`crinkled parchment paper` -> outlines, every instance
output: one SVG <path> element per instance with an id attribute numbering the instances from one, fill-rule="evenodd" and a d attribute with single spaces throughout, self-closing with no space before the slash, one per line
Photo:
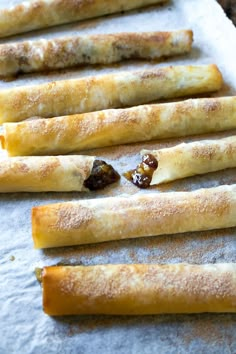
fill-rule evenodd
<path id="1" fill-rule="evenodd" d="M 86 265 L 114 263 L 151 263 L 186 262 L 193 263 L 222 262 L 236 262 L 236 229 L 232 229 L 111 242 L 103 244 L 47 250 L 46 251 L 34 250 L 31 235 L 31 207 L 36 205 L 87 198 L 126 194 L 142 193 L 123 178 L 119 185 L 110 187 L 100 193 L 81 194 L 77 193 L 7 194 L 0 196 L 0 235 L 1 239 L 0 254 L 0 354 L 18 353 L 27 354 L 71 353 L 69 354 L 144 353 L 236 353 L 236 316 L 231 314 L 218 314 L 129 317 L 107 317 L 99 316 L 60 318 L 51 318 L 43 313 L 41 305 L 41 289 L 34 276 L 34 268 L 59 262 L 80 263 Z M 215 0 L 173 0 L 161 7 L 154 6 L 141 10 L 59 27 L 0 41 L 2 42 L 44 37 L 49 38 L 60 35 L 125 31 L 169 30 L 173 29 L 190 28 L 194 30 L 194 47 L 190 56 L 175 57 L 162 63 L 132 62 L 112 66 L 108 68 L 96 67 L 50 73 L 45 75 L 37 74 L 23 76 L 14 81 L 0 83 L 0 89 L 23 85 L 111 72 L 176 64 L 196 64 L 216 62 L 224 75 L 225 85 L 217 95 L 236 95 L 236 76 L 235 63 L 236 31 Z M 120 173 L 135 165 L 139 159 L 138 151 L 142 148 L 160 147 L 174 145 L 178 142 L 194 140 L 189 138 L 130 145 L 97 150 L 94 154 L 105 158 L 113 163 Z M 236 183 L 236 168 L 222 172 L 219 172 L 183 180 L 155 189 L 158 193 L 172 190 L 194 190 L 200 187 L 211 187 L 219 185 Z M 0 7 L 4 8 L 10 4 L 8 0 L 1 0 Z M 211 135 L 212 137 L 230 135 L 229 133 Z M 21 1 L 9 1 L 14 4 Z"/>

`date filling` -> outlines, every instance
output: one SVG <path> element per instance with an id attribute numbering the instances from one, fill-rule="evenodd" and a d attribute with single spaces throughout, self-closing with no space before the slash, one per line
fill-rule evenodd
<path id="1" fill-rule="evenodd" d="M 84 181 L 84 186 L 90 190 L 93 191 L 102 189 L 111 184 L 117 182 L 120 178 L 120 176 L 115 170 L 112 166 L 101 160 L 95 160 L 93 166 L 91 173 L 88 179 Z"/>
<path id="2" fill-rule="evenodd" d="M 156 158 L 151 154 L 147 154 L 142 157 L 142 161 L 136 168 L 136 169 L 128 171 L 124 175 L 127 179 L 140 188 L 144 189 L 149 187 L 152 180 L 152 178 L 153 174 L 158 167 L 158 162 Z"/>

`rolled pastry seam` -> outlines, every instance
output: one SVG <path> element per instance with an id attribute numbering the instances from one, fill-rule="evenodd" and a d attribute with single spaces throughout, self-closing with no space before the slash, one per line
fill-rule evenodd
<path id="1" fill-rule="evenodd" d="M 119 176 L 115 170 L 104 162 L 99 160 L 92 156 L 46 156 L 42 157 L 34 156 L 29 157 L 13 157 L 0 161 L 0 193 L 13 192 L 42 192 L 53 191 L 57 192 L 82 191 L 94 190 L 104 188 L 105 186 L 118 180 Z"/>
<path id="2" fill-rule="evenodd" d="M 212 64 L 210 65 L 188 66 L 173 66 L 134 72 L 126 72 L 62 81 L 53 82 L 34 86 L 28 86 L 9 89 L 0 91 L 0 123 L 19 121 L 31 117 L 38 116 L 46 118 L 71 114 L 88 112 L 110 108 L 125 107 L 149 102 L 160 99 L 178 97 L 215 91 L 221 88 L 223 81 L 222 76 L 216 65 Z"/>
<path id="3" fill-rule="evenodd" d="M 84 200 L 79 201 L 47 205 L 33 208 L 32 213 L 32 232 L 35 248 L 45 248 L 85 244 L 147 236 L 170 234 L 225 228 L 236 226 L 236 185 L 202 189 L 192 192 L 179 192 L 138 194 L 131 196 Z"/>
<path id="4" fill-rule="evenodd" d="M 215 140 L 205 140 L 188 143 L 182 143 L 173 147 L 156 150 L 141 150 L 142 161 L 135 170 L 132 170 L 125 174 L 125 176 L 140 188 L 146 188 L 150 185 L 156 185 L 196 175 L 198 175 L 230 168 L 236 167 L 236 136 L 229 137 Z"/>
<path id="5" fill-rule="evenodd" d="M 128 59 L 155 59 L 168 56 L 187 53 L 191 50 L 193 35 L 192 30 L 178 30 L 180 31 L 166 32 L 120 33 L 110 34 L 87 35 L 53 39 L 49 40 L 43 39 L 35 41 L 30 41 L 4 44 L 0 45 L 0 76 L 9 76 L 21 73 L 25 73 L 70 67 L 83 64 L 108 64 Z"/>
<path id="6" fill-rule="evenodd" d="M 165 265 L 129 264 L 85 266 L 53 266 L 43 268 L 42 275 L 43 299 L 43 308 L 46 314 L 54 316 L 69 315 L 87 315 L 91 314 L 120 315 L 139 315 L 187 313 L 222 312 L 236 312 L 236 263 L 220 263 L 216 264 L 193 265 L 189 264 L 169 264 Z"/>
<path id="7" fill-rule="evenodd" d="M 138 106 L 126 109 L 113 109 L 83 114 L 60 117 L 49 119 L 41 119 L 16 123 L 4 123 L 4 135 L 0 136 L 0 141 L 3 148 L 7 150 L 9 156 L 16 156 L 56 154 L 66 154 L 72 152 L 109 146 L 149 140 L 175 137 L 221 131 L 232 129 L 236 128 L 236 96 L 232 97 L 226 97 L 194 99 L 178 102 Z"/>
<path id="8" fill-rule="evenodd" d="M 146 6 L 165 2 L 167 0 L 134 0 L 130 1 L 122 0 L 113 1 L 107 0 L 95 0 L 91 1 L 85 0 L 68 0 L 64 1 L 58 0 L 33 0 L 29 1 L 25 1 L 18 5 L 10 7 L 9 9 L 0 10 L 0 37 L 4 37 L 37 29 L 45 28 L 61 24 L 64 24 L 77 21 L 129 10 Z"/>

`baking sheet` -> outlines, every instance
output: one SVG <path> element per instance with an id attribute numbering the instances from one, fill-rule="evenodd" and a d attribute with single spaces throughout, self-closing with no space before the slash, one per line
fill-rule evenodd
<path id="1" fill-rule="evenodd" d="M 61 262 L 86 265 L 116 263 L 169 263 L 186 262 L 193 263 L 236 262 L 236 228 L 222 230 L 128 240 L 95 245 L 54 249 L 42 251 L 33 249 L 30 214 L 32 206 L 87 198 L 144 193 L 122 178 L 121 183 L 98 193 L 82 193 L 6 194 L 0 196 L 0 235 L 1 239 L 0 256 L 0 301 L 1 305 L 0 324 L 0 353 L 48 354 L 53 353 L 67 354 L 102 353 L 195 353 L 236 353 L 236 315 L 228 314 L 176 315 L 129 317 L 100 316 L 51 318 L 43 313 L 41 305 L 41 289 L 34 276 L 34 268 Z M 99 67 L 64 70 L 46 74 L 36 74 L 21 76 L 16 81 L 0 82 L 0 89 L 23 85 L 103 73 L 176 64 L 203 64 L 215 62 L 221 68 L 225 81 L 224 88 L 216 96 L 236 94 L 236 78 L 235 61 L 236 31 L 231 22 L 227 19 L 219 5 L 213 0 L 174 0 L 161 7 L 154 6 L 120 15 L 116 15 L 32 33 L 1 41 L 3 42 L 44 37 L 48 38 L 70 34 L 101 33 L 129 31 L 168 30 L 188 28 L 194 29 L 194 46 L 191 55 L 172 58 L 163 63 L 131 62 L 111 66 L 107 68 Z M 197 140 L 206 136 L 192 138 L 184 138 L 114 147 L 87 152 L 109 160 L 121 174 L 130 167 L 134 167 L 139 160 L 139 152 L 141 148 L 156 148 L 174 145 L 179 142 Z M 185 179 L 158 188 L 154 187 L 150 191 L 164 192 L 172 190 L 194 190 L 199 188 L 236 183 L 236 168 L 226 171 Z M 0 8 L 22 2 L 1 0 Z M 235 132 L 207 135 L 212 138 L 231 135 Z"/>

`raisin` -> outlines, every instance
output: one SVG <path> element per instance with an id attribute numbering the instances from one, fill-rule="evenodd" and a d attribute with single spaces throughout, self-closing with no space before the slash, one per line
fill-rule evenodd
<path id="1" fill-rule="evenodd" d="M 132 175 L 132 180 L 133 184 L 134 184 L 140 188 L 142 188 L 144 189 L 149 187 L 151 182 L 152 177 L 149 176 L 145 174 L 142 174 L 138 173 L 135 171 Z"/>
<path id="2" fill-rule="evenodd" d="M 142 159 L 143 163 L 144 163 L 150 167 L 154 169 L 157 169 L 158 165 L 158 162 L 156 158 L 151 154 L 148 154 L 144 155 Z"/>

